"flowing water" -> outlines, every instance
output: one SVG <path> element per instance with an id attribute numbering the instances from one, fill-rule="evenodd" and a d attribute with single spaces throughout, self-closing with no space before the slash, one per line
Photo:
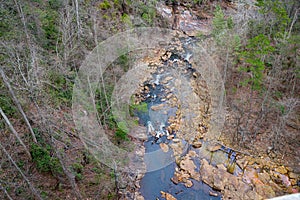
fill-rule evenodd
<path id="1" fill-rule="evenodd" d="M 168 145 L 173 143 L 172 139 L 168 140 L 169 134 L 173 134 L 176 139 L 176 132 L 169 133 L 165 128 L 169 126 L 168 119 L 175 116 L 179 106 L 172 107 L 167 104 L 168 99 L 167 97 L 170 93 L 170 89 L 175 85 L 171 82 L 163 81 L 168 77 L 172 77 L 177 69 L 178 65 L 177 61 L 181 60 L 185 69 L 188 73 L 184 75 L 185 81 L 189 81 L 195 70 L 189 61 L 193 55 L 188 49 L 192 46 L 196 44 L 196 39 L 192 38 L 181 39 L 183 50 L 180 52 L 172 52 L 168 59 L 163 65 L 158 67 L 156 72 L 152 74 L 152 80 L 143 83 L 148 89 L 144 94 L 144 102 L 147 103 L 148 112 L 143 112 L 135 111 L 135 115 L 139 117 L 139 123 L 144 126 L 148 127 L 148 140 L 144 142 L 146 154 L 157 153 L 145 161 L 148 171 L 144 176 L 140 182 L 140 191 L 145 200 L 161 199 L 161 191 L 171 194 L 177 199 L 188 199 L 195 200 L 199 199 L 203 200 L 210 199 L 221 199 L 221 194 L 210 187 L 201 181 L 190 179 L 193 183 L 192 187 L 188 188 L 182 183 L 175 184 L 171 179 L 174 175 L 175 169 L 177 165 L 172 158 L 173 152 L 170 148 L 167 154 L 160 151 L 160 144 L 163 143 Z M 206 147 L 208 144 L 202 140 L 202 148 L 193 148 L 188 142 L 183 140 L 184 146 L 182 156 L 184 156 L 189 150 L 193 150 L 201 157 L 193 160 L 196 166 L 195 170 L 199 172 L 200 168 L 200 159 L 205 158 L 213 165 L 222 164 L 226 166 L 235 166 L 235 152 L 221 145 L 220 148 L 213 152 L 209 152 Z M 173 96 L 180 95 L 180 90 L 173 88 Z M 158 105 L 163 105 L 163 109 L 151 109 Z M 241 171 L 237 166 L 232 173 L 237 173 Z M 172 67 L 168 66 L 169 60 L 172 64 Z M 156 133 L 151 135 L 151 131 Z M 166 163 L 161 167 L 161 163 Z"/>
<path id="2" fill-rule="evenodd" d="M 178 165 L 174 162 L 165 167 L 158 170 L 152 171 L 146 173 L 140 183 L 141 187 L 140 191 L 146 200 L 156 199 L 161 197 L 161 191 L 167 192 L 171 194 L 179 200 L 182 199 L 188 199 L 195 200 L 200 199 L 205 200 L 220 199 L 220 197 L 216 197 L 210 196 L 209 192 L 214 190 L 207 185 L 200 181 L 192 180 L 193 184 L 192 188 L 187 188 L 184 184 L 180 183 L 176 185 L 170 180 L 174 175 L 175 169 Z M 167 115 L 162 114 L 163 111 L 152 111 L 151 106 L 163 103 L 161 100 L 164 95 L 164 88 L 160 85 L 154 89 L 150 87 L 150 93 L 149 97 L 145 101 L 148 105 L 149 113 L 136 112 L 136 114 L 139 118 L 142 125 L 147 126 L 147 123 L 158 124 L 154 127 L 158 128 L 157 125 L 162 124 L 165 126 L 169 126 L 167 119 L 171 116 L 175 116 L 177 108 L 169 108 L 167 111 Z M 160 148 L 159 144 L 163 142 L 164 143 L 170 143 L 171 141 L 167 139 L 166 134 L 158 139 L 154 136 L 150 136 L 144 143 L 146 149 L 146 153 L 150 153 L 159 150 Z M 200 167 L 200 163 L 198 159 L 194 159 L 198 172 Z M 155 163 L 161 158 L 157 157 L 157 160 L 152 161 Z M 188 147 L 192 150 L 197 150 L 190 147 Z M 186 147 L 185 153 L 187 151 L 188 145 Z M 173 133 L 175 136 L 176 138 L 176 133 Z"/>

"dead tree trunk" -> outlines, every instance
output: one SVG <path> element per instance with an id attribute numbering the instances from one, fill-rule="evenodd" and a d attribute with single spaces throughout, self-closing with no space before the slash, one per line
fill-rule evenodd
<path id="1" fill-rule="evenodd" d="M 38 111 L 39 117 L 40 115 L 41 123 L 42 125 L 49 134 L 51 139 L 49 141 L 52 147 L 54 148 L 56 157 L 58 158 L 62 167 L 64 173 L 67 177 L 70 183 L 73 190 L 74 194 L 76 197 L 76 199 L 80 200 L 83 199 L 77 184 L 76 185 L 75 177 L 70 171 L 66 165 L 64 159 L 65 161 L 65 159 L 62 154 L 55 146 L 54 138 L 53 136 L 55 133 L 52 128 L 49 124 L 39 106 L 33 98 L 32 100 L 33 102 Z"/>
<path id="2" fill-rule="evenodd" d="M 35 134 L 32 128 L 26 115 L 23 110 L 21 105 L 16 96 L 14 93 L 14 92 L 4 72 L 1 67 L 0 69 L 0 73 L 4 82 L 8 89 L 11 95 L 13 100 L 17 107 L 30 131 L 31 134 L 34 142 L 37 143 L 37 138 L 36 140 Z"/>
<path id="3" fill-rule="evenodd" d="M 24 28 L 24 32 L 26 37 L 26 42 L 28 47 L 30 51 L 31 59 L 31 65 L 32 69 L 33 79 L 36 79 L 36 82 L 39 82 L 37 74 L 37 66 L 36 53 L 37 55 L 34 45 L 32 43 L 28 30 L 26 24 L 26 20 L 23 12 L 22 7 L 17 0 L 14 0 L 15 6 L 16 4 L 17 10 Z"/>
<path id="4" fill-rule="evenodd" d="M 42 199 L 39 193 L 31 183 L 29 180 L 18 166 L 11 156 L 10 155 L 2 145 L 0 142 L 0 147 L 5 154 L 9 159 L 11 162 L 16 168 L 28 185 L 31 191 L 37 199 L 42 200 Z M 2 111 L 1 109 L 0 107 L 0 111 Z"/>
<path id="5" fill-rule="evenodd" d="M 59 151 L 55 149 L 56 156 L 59 160 L 65 175 L 66 175 L 70 183 L 74 193 L 75 193 L 76 199 L 80 200 L 83 199 L 77 184 L 76 183 L 74 174 L 67 168 L 63 157 Z M 53 146 L 55 147 L 54 140 L 53 142 L 53 137 L 51 137 L 52 142 L 51 140 Z"/>
<path id="6" fill-rule="evenodd" d="M 76 16 L 77 29 L 79 29 L 77 31 L 78 39 L 80 39 L 81 33 L 81 27 L 80 22 L 79 9 L 78 0 L 75 0 L 75 4 Z"/>
<path id="7" fill-rule="evenodd" d="M 0 108 L 0 113 L 8 126 L 11 131 L 16 137 L 17 139 L 24 148 L 26 152 L 30 159 L 31 159 L 31 155 L 25 144 L 24 144 L 19 135 L 14 128 L 7 117 L 3 111 L 1 107 Z"/>
<path id="8" fill-rule="evenodd" d="M 9 194 L 6 189 L 2 186 L 1 181 L 0 183 L 0 188 L 5 194 L 9 200 L 13 200 L 13 199 Z"/>

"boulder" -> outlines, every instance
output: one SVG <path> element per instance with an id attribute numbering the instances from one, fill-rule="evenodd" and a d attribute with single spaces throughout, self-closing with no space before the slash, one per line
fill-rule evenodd
<path id="1" fill-rule="evenodd" d="M 281 167 L 276 168 L 275 171 L 281 174 L 287 174 L 287 169 L 283 166 L 279 166 Z"/>
<path id="2" fill-rule="evenodd" d="M 254 199 L 263 199 L 261 195 L 260 195 L 256 192 L 247 184 L 243 182 L 240 178 L 233 175 L 223 170 L 222 167 L 218 168 L 215 167 L 211 165 L 205 159 L 201 159 L 201 167 L 200 172 L 203 183 L 204 182 L 215 189 L 220 191 L 223 195 L 223 199 Z"/>
<path id="3" fill-rule="evenodd" d="M 202 144 L 200 141 L 197 141 L 193 142 L 192 146 L 195 148 L 199 148 L 203 145 Z"/>

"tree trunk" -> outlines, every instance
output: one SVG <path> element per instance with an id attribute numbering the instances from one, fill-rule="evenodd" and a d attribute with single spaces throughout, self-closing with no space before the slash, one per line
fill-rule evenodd
<path id="1" fill-rule="evenodd" d="M 16 137 L 20 143 L 24 148 L 26 152 L 30 159 L 32 159 L 31 156 L 31 155 L 25 144 L 24 144 L 19 135 L 14 128 L 7 117 L 3 111 L 1 107 L 0 108 L 0 113 L 4 119 L 6 123 L 9 127 L 9 128 L 11 131 Z"/>
<path id="2" fill-rule="evenodd" d="M 3 187 L 2 186 L 0 181 L 0 189 L 3 190 L 3 191 L 9 200 L 13 200 L 13 198 L 8 194 L 7 190 Z"/>
<path id="3" fill-rule="evenodd" d="M 0 68 L 0 73 L 4 82 L 7 87 L 8 88 L 13 100 L 22 116 L 25 122 L 29 129 L 32 136 L 34 142 L 37 143 L 37 138 L 36 140 L 35 134 L 31 126 L 27 117 L 22 108 L 20 103 L 17 98 L 15 94 L 2 68 Z"/>
<path id="4" fill-rule="evenodd" d="M 29 180 L 18 166 L 11 156 L 10 155 L 2 145 L 0 142 L 0 147 L 11 162 L 16 168 L 26 182 L 29 186 L 30 189 L 37 199 L 42 200 L 43 200 L 40 195 L 39 193 L 31 183 Z M 1 108 L 0 107 L 0 112 L 2 112 Z"/>

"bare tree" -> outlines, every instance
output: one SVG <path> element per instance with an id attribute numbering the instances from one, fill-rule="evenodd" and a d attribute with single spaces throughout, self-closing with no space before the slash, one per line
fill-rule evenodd
<path id="1" fill-rule="evenodd" d="M 78 40 L 80 38 L 81 34 L 81 26 L 79 13 L 79 9 L 78 0 L 74 0 L 75 2 L 76 17 L 77 28 L 78 30 L 77 29 Z"/>
<path id="2" fill-rule="evenodd" d="M 25 180 L 29 187 L 31 191 L 37 199 L 42 200 L 42 199 L 38 191 L 25 175 L 22 171 L 18 166 L 14 160 L 2 145 L 0 142 L 0 147 L 5 154 L 21 175 L 24 180 Z M 2 110 L 0 107 L 0 112 L 2 112 Z"/>
<path id="3" fill-rule="evenodd" d="M 1 107 L 0 108 L 0 113 L 8 126 L 11 131 L 16 137 L 17 139 L 24 148 L 29 158 L 31 159 L 31 155 L 25 144 L 23 142 L 19 135 L 16 131 L 7 117 L 3 111 Z"/>
<path id="4" fill-rule="evenodd" d="M 15 94 L 5 74 L 2 68 L 0 66 L 0 73 L 4 82 L 8 89 L 11 95 L 13 100 L 22 116 L 29 129 L 32 136 L 34 142 L 37 143 L 37 138 L 36 140 L 35 134 L 24 111 L 23 111 L 22 107 Z"/>
<path id="5" fill-rule="evenodd" d="M 35 47 L 32 42 L 28 31 L 25 17 L 23 11 L 22 7 L 18 2 L 17 0 L 14 0 L 14 2 L 17 8 L 17 10 L 21 20 L 26 38 L 27 45 L 30 52 L 31 58 L 31 67 L 32 79 L 37 79 L 35 80 L 38 84 L 38 81 L 39 83 L 37 74 L 38 68 L 37 70 L 38 65 L 36 57 L 37 55 L 35 48 Z"/>
<path id="6" fill-rule="evenodd" d="M 77 184 L 76 185 L 75 177 L 74 175 L 66 165 L 66 161 L 67 157 L 66 158 L 62 152 L 61 152 L 59 148 L 57 148 L 55 144 L 55 140 L 54 136 L 57 135 L 58 135 L 53 129 L 51 123 L 51 119 L 47 119 L 42 110 L 35 100 L 33 98 L 32 100 L 34 104 L 37 109 L 38 114 L 40 117 L 41 122 L 40 123 L 42 126 L 45 132 L 49 134 L 50 138 L 49 143 L 52 147 L 54 150 L 56 156 L 59 160 L 62 167 L 64 173 L 67 177 L 70 184 L 77 199 L 83 199 L 83 198 Z"/>
<path id="7" fill-rule="evenodd" d="M 0 181 L 0 189 L 2 190 L 9 200 L 13 200 L 13 199 L 9 194 L 6 189 L 2 186 L 1 182 Z"/>
<path id="8" fill-rule="evenodd" d="M 80 191 L 77 184 L 76 183 L 74 174 L 66 167 L 65 159 L 66 159 L 62 153 L 57 150 L 55 150 L 56 156 L 59 160 L 65 175 L 66 175 L 70 183 L 74 193 L 78 200 L 79 200 L 83 199 Z M 55 138 L 51 137 L 52 144 L 55 148 L 54 140 L 54 139 Z"/>
<path id="9" fill-rule="evenodd" d="M 59 27 L 61 35 L 61 43 L 56 45 L 56 49 L 57 57 L 61 58 L 63 70 L 68 68 L 69 61 L 76 52 L 75 51 L 77 48 L 76 41 L 76 37 L 75 32 L 76 34 L 75 28 L 76 28 L 73 21 L 74 21 L 74 8 L 66 4 L 63 8 L 60 13 L 60 23 Z"/>

